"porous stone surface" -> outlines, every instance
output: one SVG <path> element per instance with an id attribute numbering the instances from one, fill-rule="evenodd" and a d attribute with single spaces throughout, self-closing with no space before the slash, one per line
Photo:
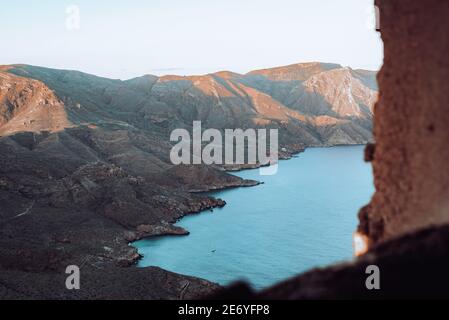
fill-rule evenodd
<path id="1" fill-rule="evenodd" d="M 434 225 L 438 225 L 449 222 L 449 36 L 449 2 L 442 0 L 419 1 L 415 0 L 383 1 L 375 1 L 380 10 L 380 22 L 382 39 L 384 43 L 384 64 L 377 77 L 380 91 L 379 99 L 374 108 L 374 125 L 375 147 L 371 152 L 376 191 L 369 205 L 361 210 L 359 232 L 367 236 L 371 245 L 391 239 L 401 235 Z"/>

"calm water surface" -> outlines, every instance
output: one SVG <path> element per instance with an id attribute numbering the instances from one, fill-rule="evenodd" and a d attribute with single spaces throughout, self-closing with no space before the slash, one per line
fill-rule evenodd
<path id="1" fill-rule="evenodd" d="M 216 197 L 224 199 L 228 204 L 223 208 L 186 217 L 176 224 L 192 232 L 189 236 L 181 237 L 168 236 L 138 241 L 134 244 L 144 256 L 138 266 L 157 266 L 175 272 L 204 278 L 224 285 L 236 280 L 243 279 L 249 281 L 256 288 L 262 288 L 311 268 L 347 259 L 352 257 L 352 235 L 357 225 L 357 213 L 359 208 L 368 202 L 374 190 L 370 165 L 363 162 L 363 146 L 343 146 L 331 148 L 311 148 L 300 154 L 295 159 L 280 162 L 278 173 L 272 176 L 259 176 L 259 170 L 247 170 L 236 174 L 243 178 L 262 181 L 266 184 L 250 188 L 241 188 L 212 193 Z"/>

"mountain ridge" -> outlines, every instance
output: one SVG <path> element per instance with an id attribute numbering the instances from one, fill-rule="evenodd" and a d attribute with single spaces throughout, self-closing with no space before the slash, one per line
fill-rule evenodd
<path id="1" fill-rule="evenodd" d="M 210 120 L 212 126 L 218 126 L 220 130 L 226 125 L 234 127 L 244 122 L 257 125 L 286 120 L 300 116 L 302 131 L 309 131 L 306 125 L 315 125 L 322 126 L 323 122 L 319 119 L 319 123 L 314 124 L 315 117 L 327 116 L 335 119 L 331 122 L 335 125 L 350 117 L 361 118 L 362 114 L 369 118 L 372 116 L 372 105 L 377 93 L 372 89 L 375 78 L 375 72 L 348 69 L 336 64 L 304 63 L 275 68 L 251 71 L 244 75 L 224 71 L 198 76 L 161 76 L 146 75 L 124 81 L 99 77 L 76 71 L 60 70 L 22 65 L 8 67 L 8 72 L 16 75 L 35 79 L 50 87 L 65 104 L 73 103 L 81 109 L 86 105 L 79 96 L 90 94 L 90 100 L 110 103 L 114 99 L 117 104 L 126 105 L 133 104 L 136 108 L 140 102 L 141 109 L 136 111 L 150 118 L 163 118 L 167 121 L 168 115 L 181 117 L 181 125 L 188 126 L 187 119 L 192 120 L 196 114 L 204 121 Z M 339 101 L 336 101 L 332 91 L 336 85 L 329 87 L 329 83 L 334 77 L 331 73 L 341 73 L 345 72 L 349 82 L 356 85 L 358 92 L 352 100 L 352 92 L 346 97 L 341 97 L 349 85 L 341 84 Z M 303 67 L 307 70 L 299 77 L 304 80 L 275 81 L 258 73 L 277 72 L 292 69 L 296 75 Z M 143 101 L 116 99 L 110 91 L 119 91 L 132 97 L 137 92 Z M 306 145 L 326 145 L 327 136 L 301 141 Z M 362 143 L 370 139 L 363 128 L 354 128 L 365 138 L 346 143 Z M 84 113 L 81 118 L 89 120 L 89 107 L 80 113 L 74 107 L 67 106 L 72 114 Z M 102 117 L 110 110 L 106 105 L 101 108 L 95 107 L 95 112 L 99 112 Z M 103 92 L 93 94 L 86 84 L 93 87 L 98 86 Z M 80 92 L 74 94 L 67 86 L 79 87 Z M 350 112 L 344 113 L 347 108 L 339 108 L 338 104 L 346 107 L 352 101 Z M 218 121 L 223 113 L 227 121 Z M 75 119 L 74 123 L 82 123 L 81 119 Z M 242 122 L 235 118 L 244 117 Z M 369 126 L 370 118 L 364 125 Z"/>

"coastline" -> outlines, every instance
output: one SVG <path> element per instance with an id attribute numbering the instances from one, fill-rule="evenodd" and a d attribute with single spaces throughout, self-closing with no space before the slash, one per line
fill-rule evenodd
<path id="1" fill-rule="evenodd" d="M 191 211 L 185 213 L 174 221 L 169 222 L 166 229 L 163 228 L 159 229 L 154 228 L 140 234 L 135 238 L 131 237 L 128 245 L 135 250 L 136 255 L 130 264 L 136 268 L 138 263 L 144 256 L 138 252 L 138 248 L 134 247 L 133 243 L 137 241 L 168 236 L 186 236 L 190 235 L 190 231 L 178 226 L 174 225 L 181 221 L 184 217 L 192 215 L 198 215 L 209 210 L 212 211 L 216 208 L 222 208 L 226 206 L 226 202 L 227 201 L 207 195 L 205 193 L 222 191 L 231 189 L 255 187 L 265 183 L 259 181 L 242 179 L 240 185 L 232 185 L 213 187 L 215 186 L 210 186 L 202 190 L 189 190 L 190 193 L 195 194 L 206 195 L 206 197 L 219 202 L 219 204 L 208 207 L 198 211 Z M 292 152 L 283 152 L 279 157 L 279 161 L 286 161 L 298 157 L 301 153 L 305 152 L 308 147 L 300 147 L 302 148 L 297 148 Z M 250 170 L 257 170 L 264 166 L 257 164 L 250 167 L 243 166 L 241 165 L 229 170 L 224 169 L 224 171 L 232 175 L 233 172 L 238 172 Z M 316 146 L 316 148 L 320 148 L 320 146 Z M 140 268 L 146 268 L 144 267 L 137 267 Z M 324 148 L 328 148 L 326 145 Z M 265 165 L 266 167 L 270 165 Z M 208 281 L 210 280 L 202 279 Z"/>
<path id="2" fill-rule="evenodd" d="M 317 147 L 311 149 L 331 149 L 339 147 L 344 148 L 340 151 L 311 151 L 311 154 L 304 158 L 308 160 L 298 162 L 296 160 L 290 165 L 286 165 L 280 177 L 276 177 L 264 180 L 265 182 L 271 184 L 271 188 L 268 186 L 259 191 L 255 190 L 251 191 L 246 195 L 241 193 L 243 190 L 235 190 L 228 194 L 222 193 L 220 189 L 216 194 L 213 189 L 210 196 L 220 198 L 231 201 L 229 210 L 221 211 L 216 214 L 206 214 L 203 219 L 196 217 L 187 219 L 187 222 L 178 224 L 180 226 L 196 234 L 189 239 L 177 239 L 177 237 L 168 237 L 169 239 L 150 241 L 143 241 L 137 244 L 139 252 L 144 254 L 146 257 L 142 263 L 139 263 L 139 267 L 150 266 L 156 266 L 182 274 L 198 276 L 204 279 L 210 279 L 211 281 L 218 282 L 222 285 L 226 285 L 232 278 L 232 274 L 239 275 L 238 270 L 231 266 L 229 270 L 234 270 L 235 272 L 230 272 L 222 279 L 220 275 L 213 272 L 201 271 L 203 270 L 192 261 L 193 265 L 182 266 L 183 260 L 188 261 L 198 255 L 198 258 L 205 259 L 204 263 L 212 264 L 217 262 L 216 259 L 234 259 L 231 257 L 242 257 L 245 251 L 238 250 L 237 247 L 234 255 L 233 245 L 229 248 L 219 239 L 225 239 L 230 234 L 239 229 L 232 225 L 239 225 L 246 226 L 247 222 L 251 224 L 250 220 L 256 218 L 255 213 L 264 215 L 262 207 L 258 208 L 254 206 L 254 213 L 248 215 L 245 214 L 246 218 L 238 217 L 249 209 L 251 212 L 252 205 L 239 203 L 241 198 L 249 200 L 249 203 L 253 203 L 258 197 L 264 195 L 264 199 L 269 199 L 267 192 L 273 193 L 273 183 L 275 189 L 280 181 L 289 176 L 291 177 L 295 176 L 292 170 L 297 171 L 298 165 L 304 170 L 298 170 L 301 172 L 308 169 L 314 172 L 313 168 L 317 169 L 320 167 L 303 167 L 309 163 L 316 163 L 321 162 L 331 170 L 333 166 L 328 161 L 333 154 L 340 155 L 348 154 L 355 155 L 350 159 L 359 159 L 359 163 L 363 163 L 363 156 L 360 152 L 365 144 L 354 145 L 350 145 L 323 147 Z M 240 175 L 240 177 L 248 179 L 257 179 L 258 175 L 257 171 Z M 211 242 L 212 244 L 207 245 L 208 232 L 219 237 Z M 279 211 L 282 205 L 267 205 L 271 212 Z M 216 249 L 221 252 L 220 257 L 210 256 L 209 250 Z M 356 226 L 352 224 L 352 227 L 345 230 L 345 234 L 351 235 Z M 307 205 L 305 208 L 306 212 L 314 212 L 313 206 Z M 284 218 L 289 219 L 295 215 L 292 210 L 289 209 L 285 212 L 291 212 L 289 217 L 287 214 Z M 306 192 L 306 199 L 313 199 L 313 193 Z M 334 212 L 328 206 L 322 207 L 329 212 Z M 342 235 L 346 244 L 350 243 L 346 236 Z M 251 250 L 253 245 L 245 246 L 246 250 Z M 183 246 L 186 246 L 186 250 L 192 253 L 184 253 Z M 259 223 L 260 230 L 265 230 L 263 225 Z M 255 268 L 253 272 L 257 271 L 257 264 L 253 264 Z M 327 183 L 322 178 L 319 183 Z M 293 158 L 298 159 L 298 155 L 293 155 Z M 317 156 L 324 161 L 317 161 Z M 304 187 L 304 182 L 297 185 Z M 305 175 L 303 180 L 308 178 L 306 177 L 311 175 Z M 233 221 L 228 226 L 227 221 Z M 324 172 L 328 172 L 328 169 L 324 168 Z M 208 225 L 210 225 L 210 231 L 204 231 L 209 229 Z M 339 247 L 336 252 L 341 252 Z M 337 156 L 337 159 L 345 159 Z M 329 206 L 333 206 L 332 200 Z M 256 250 L 247 252 L 258 252 Z M 286 199 L 281 196 L 279 199 Z M 305 204 L 311 201 L 306 200 Z M 303 173 L 299 173 L 301 178 Z M 350 207 L 350 211 L 355 208 Z M 256 256 L 254 261 L 258 261 Z M 336 163 L 342 163 L 340 160 Z M 283 195 L 288 193 L 282 192 Z M 311 258 L 303 258 L 307 260 Z M 325 176 L 320 176 L 325 179 Z M 226 271 L 229 268 L 225 267 Z M 277 201 L 273 200 L 275 204 Z M 322 210 L 318 208 L 315 210 Z M 288 208 L 294 208 L 290 206 Z"/>

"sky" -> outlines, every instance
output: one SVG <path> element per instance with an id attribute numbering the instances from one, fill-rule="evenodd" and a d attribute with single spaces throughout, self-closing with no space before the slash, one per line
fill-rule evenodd
<path id="1" fill-rule="evenodd" d="M 61 69 L 72 69 L 110 78 L 128 79 L 146 74 L 177 74 L 182 75 L 203 74 L 224 70 L 245 73 L 251 70 L 311 61 L 332 62 L 355 68 L 378 70 L 382 64 L 383 54 L 382 42 L 373 25 L 373 0 L 178 0 L 77 0 L 16 0 L 0 2 L 0 32 L 1 36 L 0 65 L 21 63 Z"/>

